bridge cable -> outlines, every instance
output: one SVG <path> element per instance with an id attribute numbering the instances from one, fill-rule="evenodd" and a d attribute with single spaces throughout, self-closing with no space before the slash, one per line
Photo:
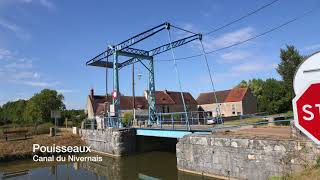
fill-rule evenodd
<path id="1" fill-rule="evenodd" d="M 180 90 L 180 92 L 184 108 L 184 109 L 186 116 L 186 122 L 188 130 L 190 130 L 189 120 L 188 118 L 187 109 L 186 107 L 184 98 L 183 93 L 180 77 L 177 64 L 176 61 L 176 60 L 172 44 L 172 40 L 171 36 L 170 29 L 167 29 L 169 40 L 171 52 L 173 60 L 176 73 L 177 77 Z"/>
<path id="2" fill-rule="evenodd" d="M 215 49 L 211 51 L 207 51 L 206 54 L 210 54 L 215 53 L 219 51 L 228 49 L 245 43 L 250 41 L 261 37 L 279 29 L 300 19 L 315 11 L 317 9 L 319 9 L 319 5 L 318 7 L 310 10 L 285 22 L 268 30 L 261 33 L 257 35 L 251 37 L 242 41 L 237 42 L 227 46 L 221 48 Z M 202 54 L 197 54 L 195 55 L 178 58 L 176 58 L 177 61 L 189 59 L 202 56 Z M 163 59 L 161 60 L 157 60 L 160 61 L 173 61 L 170 59 Z"/>
<path id="3" fill-rule="evenodd" d="M 216 111 L 218 118 L 217 117 L 218 121 L 219 122 L 223 123 L 223 120 L 221 114 L 221 110 L 220 105 L 218 101 L 213 80 L 210 68 L 207 57 L 202 41 L 202 39 L 200 39 L 200 42 L 202 51 L 205 61 L 206 65 L 209 75 L 211 83 L 213 93 L 214 93 L 215 102 L 218 104 L 217 107 Z"/>
<path id="4" fill-rule="evenodd" d="M 280 0 L 275 0 L 273 1 L 268 3 L 244 15 L 239 18 L 232 21 L 214 29 L 204 34 L 204 35 L 208 35 L 212 33 L 216 32 L 229 26 L 246 18 L 266 8 L 269 6 L 270 6 Z"/>

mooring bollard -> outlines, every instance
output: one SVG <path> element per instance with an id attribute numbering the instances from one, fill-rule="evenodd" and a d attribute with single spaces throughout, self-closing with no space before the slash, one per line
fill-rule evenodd
<path id="1" fill-rule="evenodd" d="M 55 128 L 54 127 L 50 127 L 50 137 L 56 136 L 55 135 Z"/>

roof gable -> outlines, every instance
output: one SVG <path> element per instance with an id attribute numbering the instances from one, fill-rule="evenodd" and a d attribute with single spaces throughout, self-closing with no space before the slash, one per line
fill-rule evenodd
<path id="1" fill-rule="evenodd" d="M 182 98 L 181 97 L 181 93 L 179 92 L 172 91 L 168 91 L 164 90 L 166 91 L 157 91 L 155 92 L 156 96 L 156 104 L 161 105 L 161 104 L 165 105 L 174 104 L 183 104 Z M 184 98 L 185 104 L 190 104 L 197 105 L 197 102 L 189 92 L 183 92 L 183 96 Z"/>
<path id="2" fill-rule="evenodd" d="M 218 103 L 233 102 L 237 102 L 242 101 L 248 89 L 249 88 L 235 88 L 233 89 L 220 91 L 216 91 L 216 95 Z M 215 99 L 215 96 L 213 92 L 209 92 L 207 93 L 201 93 L 197 99 L 197 101 L 199 105 L 204 104 L 210 104 L 217 103 Z"/>

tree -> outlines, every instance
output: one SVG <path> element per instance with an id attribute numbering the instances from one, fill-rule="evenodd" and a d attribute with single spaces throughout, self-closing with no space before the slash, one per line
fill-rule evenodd
<path id="1" fill-rule="evenodd" d="M 305 56 L 300 55 L 298 51 L 295 47 L 291 45 L 287 45 L 286 48 L 287 49 L 280 49 L 280 56 L 281 62 L 278 64 L 277 71 L 281 76 L 285 87 L 288 92 L 288 94 L 286 96 L 291 99 L 293 99 L 294 95 L 293 86 L 293 79 L 296 71 L 302 61 L 303 61 L 304 57 Z"/>
<path id="2" fill-rule="evenodd" d="M 2 106 L 1 118 L 3 122 L 7 122 L 18 123 L 24 122 L 23 114 L 25 110 L 25 108 L 27 101 L 25 100 L 16 100 L 18 101 L 8 102 Z"/>
<path id="3" fill-rule="evenodd" d="M 67 117 L 68 121 L 72 121 L 72 124 L 75 126 L 80 126 L 80 125 L 82 121 L 82 120 L 86 118 L 85 111 L 83 110 L 78 110 L 73 109 L 69 110 L 64 110 L 62 113 L 62 118 L 64 121 Z"/>
<path id="4" fill-rule="evenodd" d="M 267 79 L 263 85 L 262 87 L 261 96 L 259 103 L 260 111 L 265 111 L 271 114 L 274 113 L 279 113 L 288 111 L 290 108 L 291 101 L 292 100 L 287 97 L 287 91 L 284 85 L 284 81 L 279 81 L 275 79 Z"/>
<path id="5" fill-rule="evenodd" d="M 246 87 L 250 89 L 255 97 L 257 98 L 258 106 L 258 111 L 262 111 L 260 107 L 261 101 L 262 96 L 263 96 L 262 92 L 263 86 L 265 82 L 261 79 L 254 79 L 247 81 L 243 80 L 235 87 Z"/>
<path id="6" fill-rule="evenodd" d="M 2 114 L 2 107 L 0 105 L 0 125 L 3 125 L 4 123 L 4 122 Z"/>
<path id="7" fill-rule="evenodd" d="M 267 112 L 271 114 L 274 113 L 279 113 L 289 111 L 287 110 L 290 110 L 291 99 L 286 95 L 288 94 L 283 81 L 279 81 L 275 79 L 266 79 L 265 81 L 261 79 L 251 79 L 253 80 L 246 81 L 242 81 L 235 87 L 249 87 L 253 94 L 257 99 L 258 109 L 259 112 Z"/>
<path id="8" fill-rule="evenodd" d="M 131 112 L 127 112 L 125 113 L 124 114 L 123 121 L 121 122 L 123 122 L 125 126 L 127 126 L 132 122 L 133 118 L 133 113 Z"/>
<path id="9" fill-rule="evenodd" d="M 48 89 L 44 89 L 39 93 L 35 94 L 28 102 L 26 108 L 25 114 L 25 118 L 30 122 L 46 121 L 47 122 L 51 120 L 51 110 L 63 110 L 65 109 L 65 105 L 63 103 L 64 98 L 62 94 L 58 94 L 57 91 Z"/>

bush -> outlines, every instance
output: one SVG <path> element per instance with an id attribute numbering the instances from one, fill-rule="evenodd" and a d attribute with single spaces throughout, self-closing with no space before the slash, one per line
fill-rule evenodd
<path id="1" fill-rule="evenodd" d="M 315 168 L 320 168 L 320 156 L 318 156 L 316 162 Z"/>
<path id="2" fill-rule="evenodd" d="M 50 130 L 50 126 L 51 127 L 55 126 L 51 123 L 44 123 L 39 125 L 35 128 L 33 128 L 32 134 L 49 134 Z"/>
<path id="3" fill-rule="evenodd" d="M 128 126 L 129 124 L 133 119 L 133 113 L 131 112 L 128 112 L 124 113 L 124 116 L 122 122 L 125 126 Z"/>
<path id="4" fill-rule="evenodd" d="M 179 114 L 173 114 L 173 117 L 174 121 L 178 121 L 181 120 L 181 115 Z"/>

